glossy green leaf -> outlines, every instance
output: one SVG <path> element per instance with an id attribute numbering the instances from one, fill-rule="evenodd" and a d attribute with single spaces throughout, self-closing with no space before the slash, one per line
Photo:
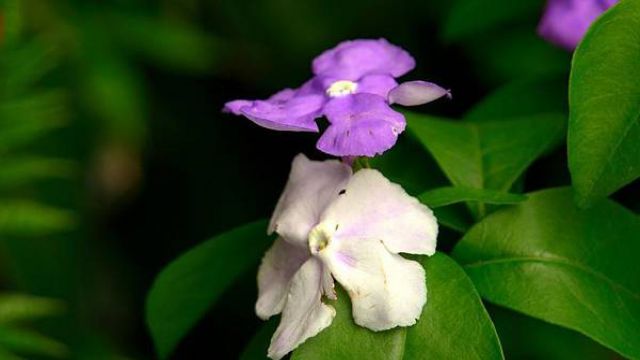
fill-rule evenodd
<path id="1" fill-rule="evenodd" d="M 0 204 L 0 234 L 4 235 L 25 236 L 38 236 L 60 231 L 69 230 L 75 223 L 74 215 L 67 211 L 31 201 L 23 200 L 3 200 Z"/>
<path id="2" fill-rule="evenodd" d="M 568 136 L 569 165 L 579 205 L 587 205 L 595 199 L 606 196 L 640 176 L 640 102 L 640 3 L 634 0 L 623 0 L 600 18 L 589 31 L 575 53 L 572 68 L 570 83 L 570 118 Z"/>
<path id="3" fill-rule="evenodd" d="M 440 207 L 457 203 L 471 201 L 492 204 L 514 204 L 526 200 L 526 195 L 507 193 L 499 191 L 487 189 L 481 189 L 465 187 L 444 187 L 427 191 L 418 196 L 419 200 L 423 203 L 432 208 Z"/>
<path id="4" fill-rule="evenodd" d="M 433 209 L 434 214 L 437 218 L 438 224 L 446 227 L 460 233 L 466 232 L 473 222 L 473 219 L 468 209 L 462 206 L 453 205 L 453 206 L 440 207 Z"/>
<path id="5" fill-rule="evenodd" d="M 0 324 L 5 324 L 41 318 L 60 314 L 64 311 L 65 307 L 62 302 L 52 299 L 20 294 L 0 294 Z"/>
<path id="6" fill-rule="evenodd" d="M 424 146 L 434 157 L 451 182 L 456 186 L 507 191 L 534 160 L 560 143 L 563 137 L 566 124 L 565 117 L 559 114 L 546 114 L 524 117 L 510 121 L 505 121 L 474 123 L 446 120 L 412 113 L 408 113 L 407 118 L 409 130 L 416 135 Z"/>
<path id="7" fill-rule="evenodd" d="M 508 23 L 521 21 L 531 14 L 538 14 L 543 4 L 543 0 L 521 0 L 517 1 L 505 0 L 454 0 L 452 6 L 445 22 L 443 37 L 447 40 L 459 40 L 463 38 L 472 37 L 481 32 L 493 29 Z"/>
<path id="8" fill-rule="evenodd" d="M 236 278 L 257 265 L 271 242 L 266 233 L 267 221 L 259 221 L 239 227 L 215 237 L 191 249 L 169 264 L 157 277 L 147 297 L 146 310 L 146 320 L 160 358 L 167 358 L 180 341 L 224 291 Z"/>
<path id="9" fill-rule="evenodd" d="M 531 194 L 526 202 L 494 213 L 473 227 L 455 248 L 453 255 L 462 264 L 483 297 L 490 301 L 540 319 L 578 331 L 630 358 L 640 358 L 640 269 L 637 265 L 637 255 L 640 251 L 640 217 L 612 201 L 603 200 L 589 210 L 579 210 L 572 201 L 571 188 L 557 188 Z"/>
<path id="10" fill-rule="evenodd" d="M 515 80 L 500 87 L 485 97 L 463 116 L 465 121 L 491 121 L 510 120 L 525 116 L 547 113 L 567 113 L 567 81 L 565 76 L 551 76 L 540 78 Z"/>
<path id="11" fill-rule="evenodd" d="M 395 329 L 377 333 L 355 325 L 350 314 L 351 308 L 348 297 L 344 291 L 338 292 L 338 300 L 333 303 L 336 308 L 337 314 L 331 326 L 307 341 L 293 353 L 292 360 L 333 359 L 382 359 L 386 360 L 413 359 L 503 359 L 502 352 L 494 327 L 471 282 L 460 267 L 444 254 L 439 253 L 432 257 L 423 261 L 426 270 L 428 294 L 428 300 L 418 323 L 412 327 Z"/>

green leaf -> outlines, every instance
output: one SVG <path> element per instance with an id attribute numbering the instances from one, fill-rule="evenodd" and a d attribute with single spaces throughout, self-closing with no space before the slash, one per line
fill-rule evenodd
<path id="1" fill-rule="evenodd" d="M 569 166 L 578 204 L 582 206 L 588 205 L 595 199 L 607 196 L 640 176 L 640 102 L 640 40 L 640 1 L 624 0 L 607 12 L 593 25 L 576 51 L 573 62 L 570 81 L 570 117 L 568 137 Z"/>
<path id="2" fill-rule="evenodd" d="M 238 277 L 258 264 L 262 256 L 270 244 L 270 238 L 266 236 L 267 221 L 259 221 L 239 227 L 215 237 L 191 249 L 169 264 L 157 277 L 147 297 L 146 310 L 146 320 L 159 356 L 164 359 L 168 357 L 180 341 L 224 291 Z"/>
<path id="3" fill-rule="evenodd" d="M 67 160 L 38 157 L 30 156 L 32 157 L 11 157 L 0 160 L 0 189 L 4 189 L 19 186 L 42 179 L 56 177 L 68 177 L 73 171 L 73 164 Z"/>
<path id="4" fill-rule="evenodd" d="M 28 330 L 0 326 L 0 347 L 9 351 L 22 354 L 41 355 L 59 358 L 66 358 L 68 355 L 68 348 L 59 342 L 32 331 Z"/>
<path id="5" fill-rule="evenodd" d="M 465 233 L 473 222 L 473 219 L 466 208 L 454 205 L 432 209 L 437 219 L 439 225 L 441 225 L 460 233 Z"/>
<path id="6" fill-rule="evenodd" d="M 338 300 L 332 303 L 336 307 L 337 314 L 331 326 L 307 341 L 293 353 L 292 360 L 331 359 L 383 359 L 387 360 L 414 359 L 503 359 L 502 351 L 493 325 L 470 280 L 455 262 L 441 252 L 422 262 L 426 269 L 428 296 L 428 300 L 420 319 L 416 325 L 406 328 L 399 328 L 377 333 L 356 325 L 350 316 L 351 308 L 348 297 L 344 291 L 338 291 Z"/>
<path id="7" fill-rule="evenodd" d="M 543 0 L 521 0 L 517 1 L 505 0 L 455 0 L 445 22 L 443 38 L 450 41 L 458 40 L 469 37 L 474 37 L 480 32 L 487 31 L 512 22 L 517 22 L 527 18 L 527 15 L 534 14 L 538 14 L 543 4 Z"/>
<path id="8" fill-rule="evenodd" d="M 510 82 L 494 91 L 485 97 L 463 116 L 465 121 L 491 121 L 508 120 L 524 116 L 548 113 L 567 113 L 567 80 L 563 77 L 555 76 L 531 79 L 522 79 Z"/>
<path id="9" fill-rule="evenodd" d="M 39 236 L 70 229 L 76 223 L 73 214 L 67 211 L 31 201 L 23 200 L 3 200 L 0 204 L 0 235 L 27 236 Z"/>
<path id="10" fill-rule="evenodd" d="M 431 208 L 435 208 L 462 202 L 472 201 L 493 204 L 514 204 L 525 200 L 526 196 L 519 194 L 515 194 L 486 189 L 480 189 L 465 187 L 444 187 L 427 191 L 418 196 L 419 200 Z"/>
<path id="11" fill-rule="evenodd" d="M 250 341 L 243 351 L 240 357 L 240 360 L 256 360 L 261 359 L 268 360 L 267 353 L 271 338 L 277 327 L 278 323 L 278 319 L 272 317 L 267 323 L 263 325 Z"/>
<path id="12" fill-rule="evenodd" d="M 510 26 L 506 31 L 488 33 L 483 36 L 475 36 L 464 44 L 473 65 L 477 67 L 476 72 L 485 82 L 495 84 L 522 78 L 536 78 L 567 73 L 570 67 L 571 58 L 569 53 L 548 43 L 538 35 L 533 27 L 527 24 Z"/>
<path id="13" fill-rule="evenodd" d="M 524 117 L 510 121 L 472 123 L 446 120 L 412 113 L 407 113 L 408 129 L 416 135 L 424 146 L 434 157 L 449 179 L 455 186 L 508 191 L 518 178 L 536 158 L 560 143 L 563 137 L 566 123 L 564 116 L 559 114 L 546 114 Z"/>
<path id="14" fill-rule="evenodd" d="M 640 245 L 637 240 L 640 233 L 640 218 L 613 201 L 603 200 L 589 210 L 580 210 L 573 204 L 571 188 L 558 188 L 530 194 L 526 202 L 494 213 L 473 227 L 455 248 L 453 255 L 462 264 L 483 297 L 492 302 L 540 319 L 578 331 L 630 358 L 640 358 L 640 268 L 636 266 Z"/>
<path id="15" fill-rule="evenodd" d="M 16 294 L 0 294 L 0 324 L 5 324 L 30 320 L 61 314 L 65 308 L 63 303 L 56 300 L 28 295 Z"/>

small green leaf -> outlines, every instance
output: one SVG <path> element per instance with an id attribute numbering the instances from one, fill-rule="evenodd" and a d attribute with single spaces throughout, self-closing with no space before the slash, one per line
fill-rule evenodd
<path id="1" fill-rule="evenodd" d="M 60 231 L 68 230 L 76 223 L 73 214 L 67 211 L 42 204 L 24 200 L 12 200 L 8 201 L 4 200 L 0 205 L 0 234 L 4 235 L 25 236 L 38 236 Z"/>
<path id="2" fill-rule="evenodd" d="M 492 204 L 514 204 L 525 200 L 526 196 L 519 194 L 515 194 L 486 189 L 480 189 L 465 187 L 444 187 L 427 191 L 418 196 L 420 201 L 430 207 L 435 208 L 462 202 L 466 202 L 471 201 Z"/>
<path id="3" fill-rule="evenodd" d="M 573 60 L 570 83 L 570 117 L 568 137 L 569 166 L 578 204 L 582 206 L 588 205 L 595 199 L 607 196 L 640 176 L 640 102 L 640 40 L 640 2 L 633 0 L 624 0 L 607 12 L 593 25 L 576 51 Z"/>
<path id="4" fill-rule="evenodd" d="M 239 227 L 215 237 L 191 249 L 169 264 L 157 277 L 147 297 L 146 310 L 146 320 L 160 358 L 167 359 L 179 342 L 224 291 L 236 278 L 257 265 L 270 243 L 270 239 L 266 236 L 267 221 L 259 221 Z"/>
<path id="5" fill-rule="evenodd" d="M 530 194 L 526 202 L 491 214 L 471 229 L 454 249 L 453 255 L 462 264 L 483 297 L 492 302 L 540 319 L 578 331 L 630 358 L 640 358 L 640 269 L 637 265 L 637 255 L 640 251 L 640 217 L 612 201 L 603 200 L 588 210 L 580 210 L 573 204 L 571 188 L 558 188 Z"/>
<path id="6" fill-rule="evenodd" d="M 338 291 L 338 300 L 332 303 L 337 313 L 332 325 L 300 346 L 293 354 L 292 360 L 335 359 L 382 359 L 389 360 L 412 359 L 503 359 L 502 351 L 494 327 L 471 282 L 459 266 L 444 254 L 439 253 L 422 261 L 426 271 L 428 300 L 418 323 L 412 327 L 398 328 L 377 333 L 356 325 L 352 319 L 349 299 L 344 291 Z"/>
<path id="7" fill-rule="evenodd" d="M 52 299 L 19 294 L 0 294 L 0 324 L 5 324 L 26 321 L 60 314 L 64 311 L 65 307 L 62 302 Z"/>
<path id="8" fill-rule="evenodd" d="M 451 182 L 456 186 L 507 191 L 534 160 L 560 143 L 563 137 L 566 124 L 565 116 L 558 114 L 546 114 L 524 117 L 510 121 L 501 121 L 474 123 L 447 120 L 411 113 L 407 113 L 408 129 L 416 135 L 426 149 L 432 154 Z"/>

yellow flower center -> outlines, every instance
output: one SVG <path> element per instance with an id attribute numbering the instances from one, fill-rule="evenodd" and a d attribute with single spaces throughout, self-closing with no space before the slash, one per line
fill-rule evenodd
<path id="1" fill-rule="evenodd" d="M 308 236 L 308 240 L 309 248 L 312 254 L 316 254 L 326 248 L 329 244 L 332 236 L 335 231 L 330 227 L 325 224 L 319 224 L 310 231 Z"/>
<path id="2" fill-rule="evenodd" d="M 346 80 L 341 80 L 334 82 L 327 88 L 326 92 L 328 96 L 333 97 L 338 97 L 347 95 L 355 93 L 357 89 L 358 85 L 357 83 L 352 81 Z"/>

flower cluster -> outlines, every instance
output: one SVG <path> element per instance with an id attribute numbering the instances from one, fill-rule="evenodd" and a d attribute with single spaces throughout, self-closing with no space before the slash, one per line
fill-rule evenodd
<path id="1" fill-rule="evenodd" d="M 375 331 L 413 325 L 418 319 L 427 300 L 427 293 L 424 270 L 419 263 L 403 258 L 400 253 L 431 255 L 435 252 L 438 227 L 432 211 L 374 169 L 362 169 L 354 174 L 350 166 L 337 160 L 311 161 L 301 154 L 294 159 L 288 182 L 272 216 L 268 232 L 277 234 L 278 238 L 264 257 L 258 273 L 258 299 L 255 312 L 262 320 L 281 313 L 281 321 L 272 338 L 268 353 L 272 359 L 279 359 L 330 325 L 336 313 L 332 306 L 323 302 L 323 298 L 337 299 L 333 281 L 338 281 L 351 297 L 353 319 L 357 324 Z M 225 111 L 244 116 L 266 128 L 284 131 L 319 131 L 316 119 L 324 115 L 330 124 L 317 143 L 317 147 L 326 153 L 350 159 L 356 156 L 372 157 L 392 147 L 406 125 L 404 116 L 390 108 L 391 103 L 410 106 L 423 104 L 449 94 L 447 90 L 429 82 L 413 81 L 398 84 L 396 79 L 415 67 L 414 59 L 404 50 L 381 39 L 346 41 L 318 56 L 313 62 L 314 77 L 297 89 L 284 89 L 266 100 L 234 100 L 225 105 Z"/>
<path id="2" fill-rule="evenodd" d="M 571 51 L 575 49 L 592 23 L 605 11 L 610 7 L 614 5 L 619 0 L 549 0 L 543 16 L 538 27 L 539 34 L 550 42 Z"/>
<path id="3" fill-rule="evenodd" d="M 421 81 L 411 81 L 399 85 L 395 79 L 415 68 L 415 61 L 406 51 L 382 39 L 376 40 L 361 40 L 345 41 L 334 48 L 326 51 L 313 60 L 312 68 L 314 77 L 296 89 L 285 89 L 265 100 L 235 100 L 225 104 L 225 111 L 244 116 L 261 126 L 274 130 L 320 132 L 315 119 L 325 116 L 330 124 L 317 143 L 318 150 L 335 156 L 374 156 L 387 150 L 395 144 L 398 134 L 404 131 L 406 125 L 404 116 L 390 107 L 393 103 L 408 106 L 421 105 L 450 94 L 446 89 L 432 83 Z"/>

